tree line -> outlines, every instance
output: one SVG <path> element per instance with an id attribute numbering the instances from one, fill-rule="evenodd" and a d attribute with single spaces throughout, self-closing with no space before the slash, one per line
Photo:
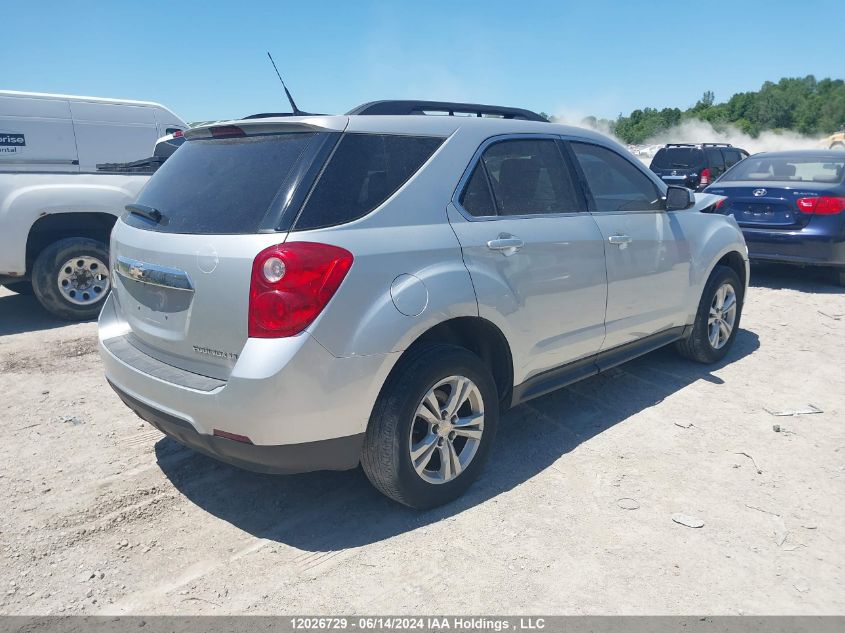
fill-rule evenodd
<path id="1" fill-rule="evenodd" d="M 620 114 L 616 120 L 600 120 L 589 116 L 583 123 L 591 126 L 609 129 L 616 137 L 627 143 L 642 143 L 656 134 L 690 119 L 697 119 L 711 123 L 716 129 L 729 124 L 754 137 L 764 130 L 786 129 L 812 136 L 824 136 L 845 128 L 845 81 L 826 78 L 821 80 L 809 75 L 803 78 L 783 78 L 776 83 L 766 81 L 759 91 L 736 93 L 726 102 L 716 103 L 713 91 L 706 91 L 695 105 L 683 111 L 678 108 L 648 108 L 635 110 L 627 116 Z"/>

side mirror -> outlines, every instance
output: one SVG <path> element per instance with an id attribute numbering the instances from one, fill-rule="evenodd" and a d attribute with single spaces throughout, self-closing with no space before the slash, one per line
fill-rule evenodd
<path id="1" fill-rule="evenodd" d="M 694 192 L 684 187 L 669 185 L 667 191 L 665 201 L 665 207 L 667 211 L 683 210 L 694 206 L 695 202 Z"/>

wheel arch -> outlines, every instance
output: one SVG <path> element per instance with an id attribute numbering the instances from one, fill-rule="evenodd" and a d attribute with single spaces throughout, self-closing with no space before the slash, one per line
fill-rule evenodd
<path id="1" fill-rule="evenodd" d="M 725 266 L 734 270 L 737 274 L 743 286 L 743 295 L 748 286 L 748 268 L 742 254 L 735 250 L 730 250 L 715 262 L 708 274 L 707 278 L 708 280 L 717 266 Z"/>
<path id="2" fill-rule="evenodd" d="M 510 402 L 510 396 L 513 386 L 514 367 L 510 346 L 503 332 L 492 322 L 480 316 L 463 316 L 449 319 L 436 324 L 418 336 L 402 353 L 391 370 L 384 384 L 389 382 L 392 376 L 402 364 L 403 358 L 410 352 L 422 346 L 438 343 L 450 344 L 465 348 L 477 355 L 490 370 L 498 389 L 501 407 Z"/>
<path id="3" fill-rule="evenodd" d="M 26 252 L 27 270 L 31 270 L 32 263 L 45 248 L 61 239 L 72 237 L 89 238 L 108 244 L 111 231 L 117 219 L 115 215 L 103 212 L 77 212 L 71 213 L 46 214 L 42 216 L 31 226 L 27 237 Z"/>

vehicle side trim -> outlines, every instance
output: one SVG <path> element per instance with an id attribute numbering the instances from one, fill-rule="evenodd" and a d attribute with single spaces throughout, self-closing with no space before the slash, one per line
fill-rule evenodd
<path id="1" fill-rule="evenodd" d="M 655 350 L 668 344 L 686 337 L 691 333 L 692 325 L 671 328 L 643 338 L 558 367 L 535 375 L 519 385 L 514 386 L 511 406 L 515 406 L 609 369 Z"/>
<path id="2" fill-rule="evenodd" d="M 31 159 L 9 159 L 3 158 L 3 164 L 13 164 L 36 165 L 40 164 L 49 165 L 79 165 L 79 161 L 76 159 L 47 159 L 43 158 Z"/>

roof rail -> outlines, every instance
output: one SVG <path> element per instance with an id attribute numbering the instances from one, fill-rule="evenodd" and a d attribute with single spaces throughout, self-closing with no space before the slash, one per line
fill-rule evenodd
<path id="1" fill-rule="evenodd" d="M 664 146 L 669 147 L 734 147 L 729 143 L 668 143 Z"/>
<path id="2" fill-rule="evenodd" d="M 430 113 L 440 113 L 452 116 L 456 114 L 463 115 L 473 115 L 477 117 L 489 116 L 510 119 L 518 119 L 534 121 L 549 122 L 544 117 L 530 110 L 500 106 L 476 104 L 432 101 L 400 100 L 383 100 L 366 103 L 356 107 L 345 114 L 350 115 L 422 115 Z"/>

